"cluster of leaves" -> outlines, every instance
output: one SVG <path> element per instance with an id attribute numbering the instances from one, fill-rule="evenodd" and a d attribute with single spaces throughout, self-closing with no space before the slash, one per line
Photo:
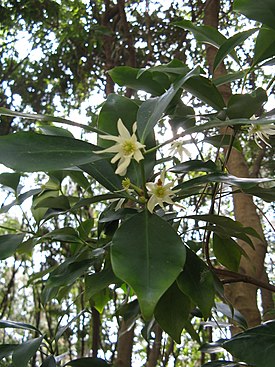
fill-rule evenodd
<path id="1" fill-rule="evenodd" d="M 263 28 L 239 33 L 228 39 L 212 29 L 194 25 L 186 21 L 177 22 L 178 27 L 191 30 L 199 40 L 220 47 L 213 66 L 217 67 L 223 58 L 229 55 L 237 60 L 234 49 L 254 32 L 258 33 L 251 70 L 236 73 L 214 81 L 208 78 L 199 66 L 191 70 L 179 60 L 144 70 L 126 66 L 116 67 L 108 73 L 116 83 L 138 91 L 144 91 L 152 95 L 148 100 L 132 99 L 111 93 L 102 106 L 98 118 L 97 128 L 90 128 L 64 119 L 51 116 L 26 114 L 0 108 L 1 115 L 27 118 L 39 123 L 37 132 L 22 132 L 0 137 L 1 152 L 0 163 L 15 171 L 0 174 L 0 183 L 14 193 L 14 202 L 0 208 L 2 213 L 32 197 L 32 213 L 37 226 L 35 231 L 0 235 L 0 259 L 4 260 L 15 253 L 26 255 L 42 242 L 70 244 L 69 256 L 60 264 L 56 264 L 34 277 L 43 281 L 42 301 L 45 305 L 54 299 L 61 301 L 75 282 L 84 280 L 84 296 L 87 307 L 92 306 L 101 312 L 110 299 L 108 291 L 118 289 L 123 292 L 126 305 L 119 310 L 121 316 L 133 322 L 141 318 L 147 328 L 156 323 L 174 340 L 179 344 L 183 328 L 197 341 L 202 343 L 193 324 L 194 316 L 207 319 L 211 314 L 218 296 L 224 302 L 223 289 L 216 270 L 225 267 L 233 273 L 238 272 L 241 256 L 247 256 L 237 242 L 238 238 L 253 247 L 251 236 L 259 236 L 254 230 L 214 211 L 217 198 L 227 194 L 227 189 L 257 196 L 267 202 L 274 201 L 275 191 L 271 179 L 238 178 L 226 173 L 226 161 L 232 149 L 241 149 L 236 142 L 243 131 L 257 124 L 260 132 L 275 121 L 273 114 L 263 115 L 255 120 L 250 118 L 257 113 L 267 99 L 266 92 L 260 88 L 249 94 L 233 95 L 226 106 L 217 86 L 244 77 L 255 68 L 264 64 L 275 55 L 275 51 L 269 41 L 274 33 L 274 22 L 269 20 L 270 13 L 265 10 L 259 19 L 256 1 L 247 1 L 243 11 L 243 1 L 235 1 L 235 7 L 246 15 L 264 23 Z M 215 345 L 201 347 L 206 351 L 221 347 L 237 358 L 256 367 L 272 366 L 275 352 L 268 352 L 275 333 L 275 323 L 271 322 L 248 330 L 230 339 L 218 341 Z M 4 358 L 12 354 L 12 362 L 15 367 L 24 367 L 40 347 L 47 356 L 40 367 L 57 366 L 53 347 L 74 320 L 58 329 L 53 341 L 32 325 L 2 320 L 0 327 L 30 330 L 39 336 L 20 344 L 3 344 L 0 349 L 0 356 Z M 97 153 L 113 144 L 104 142 L 104 136 L 118 136 L 117 122 L 120 118 L 130 133 L 136 121 L 138 140 L 146 147 L 142 151 L 144 158 L 139 162 L 132 160 L 127 168 L 127 177 L 132 193 L 124 184 L 125 177 L 118 175 L 110 154 Z M 148 182 L 153 182 L 160 171 L 164 169 L 163 161 L 170 163 L 169 175 L 177 182 L 169 193 L 169 199 L 179 206 L 189 197 L 210 197 L 211 208 L 208 214 L 202 213 L 191 215 L 182 208 L 175 210 L 169 201 L 169 211 L 163 211 L 161 200 L 152 214 L 147 207 L 150 197 Z M 194 159 L 183 162 L 171 157 L 159 160 L 156 154 L 159 148 L 188 135 L 207 132 L 211 134 L 205 141 L 226 150 L 227 154 L 215 160 Z M 182 239 L 183 226 L 181 222 L 182 218 L 204 224 L 198 230 L 206 230 L 205 238 L 196 250 Z M 24 191 L 19 184 L 22 173 L 44 171 L 50 178 L 42 187 Z M 98 145 L 76 139 L 65 129 L 54 126 L 53 122 L 82 127 L 98 134 Z M 193 107 L 182 103 L 182 93 L 188 93 L 212 109 L 211 113 L 196 119 Z M 168 117 L 175 133 L 173 139 L 156 144 L 155 129 L 160 121 Z M 76 216 L 79 223 L 78 227 L 69 226 L 44 230 L 50 220 L 70 215 Z M 82 197 L 66 194 L 61 184 L 67 176 L 71 177 L 84 192 Z M 109 366 L 101 359 L 87 357 L 70 361 L 64 366 Z M 81 209 L 100 203 L 101 212 L 99 217 L 82 220 Z M 211 366 L 239 365 L 222 359 L 206 365 Z M 91 193 L 90 186 L 95 181 L 103 188 L 100 194 Z M 217 130 L 231 126 L 232 134 L 220 135 Z M 193 178 L 185 180 L 187 171 L 194 173 Z M 119 210 L 114 200 L 125 203 Z M 268 0 L 263 5 L 275 7 Z M 202 252 L 206 255 L 203 261 L 200 256 Z M 210 252 L 215 257 L 214 261 L 209 257 Z M 164 187 L 160 180 L 155 184 Z"/>

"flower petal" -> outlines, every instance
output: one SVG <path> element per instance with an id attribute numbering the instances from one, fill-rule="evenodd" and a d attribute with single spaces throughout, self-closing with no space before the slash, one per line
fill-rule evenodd
<path id="1" fill-rule="evenodd" d="M 127 140 L 131 138 L 131 136 L 129 132 L 123 123 L 121 119 L 119 119 L 117 123 L 117 126 L 119 134 L 123 139 L 127 139 Z"/>

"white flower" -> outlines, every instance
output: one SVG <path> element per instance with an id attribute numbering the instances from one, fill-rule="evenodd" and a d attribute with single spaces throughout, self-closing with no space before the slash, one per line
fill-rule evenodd
<path id="1" fill-rule="evenodd" d="M 101 151 L 97 151 L 96 153 L 118 153 L 112 158 L 111 163 L 115 163 L 119 160 L 117 168 L 115 173 L 123 176 L 127 173 L 127 168 L 130 164 L 132 158 L 138 162 L 144 158 L 140 150 L 146 146 L 137 141 L 136 131 L 137 127 L 136 121 L 133 125 L 133 131 L 132 136 L 124 125 L 120 118 L 117 123 L 117 128 L 120 136 L 106 135 L 100 135 L 100 138 L 107 140 L 111 140 L 117 143 L 108 148 Z"/>
<path id="2" fill-rule="evenodd" d="M 184 143 L 183 141 L 173 141 L 175 142 L 171 143 L 171 146 L 169 150 L 169 154 L 172 155 L 177 154 L 179 155 L 181 160 L 182 160 L 184 155 L 190 157 L 191 155 L 187 148 L 183 147 Z"/>
<path id="3" fill-rule="evenodd" d="M 254 135 L 256 144 L 261 148 L 262 148 L 260 141 L 264 142 L 266 145 L 271 146 L 268 142 L 267 140 L 268 140 L 270 135 L 275 135 L 275 125 L 271 124 L 266 124 L 262 125 L 258 124 L 252 124 L 249 131 L 249 136 Z"/>
<path id="4" fill-rule="evenodd" d="M 172 191 L 171 188 L 174 184 L 173 182 L 164 185 L 165 171 L 163 171 L 157 183 L 149 182 L 146 185 L 146 187 L 150 196 L 149 201 L 148 199 L 147 207 L 150 212 L 153 213 L 153 210 L 156 205 L 160 205 L 160 207 L 164 209 L 164 203 L 173 204 L 175 204 L 174 203 L 171 198 L 175 193 L 177 191 Z"/>

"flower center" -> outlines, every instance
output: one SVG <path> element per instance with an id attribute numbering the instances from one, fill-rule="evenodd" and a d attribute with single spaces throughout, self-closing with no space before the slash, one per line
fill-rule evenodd
<path id="1" fill-rule="evenodd" d="M 155 195 L 160 198 L 163 198 L 165 196 L 166 192 L 165 188 L 162 186 L 157 186 L 155 190 Z"/>
<path id="2" fill-rule="evenodd" d="M 123 142 L 122 146 L 123 154 L 127 156 L 132 155 L 134 152 L 135 154 L 136 148 L 135 144 L 131 141 L 129 140 L 125 140 L 127 141 Z"/>

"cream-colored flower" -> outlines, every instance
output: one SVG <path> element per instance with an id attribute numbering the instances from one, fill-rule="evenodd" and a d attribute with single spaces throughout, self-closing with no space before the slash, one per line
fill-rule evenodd
<path id="1" fill-rule="evenodd" d="M 184 141 L 173 141 L 175 142 L 171 143 L 171 146 L 169 150 L 169 154 L 172 155 L 177 154 L 179 155 L 181 160 L 183 159 L 184 155 L 191 157 L 191 153 L 189 152 L 187 148 L 184 147 Z"/>
<path id="2" fill-rule="evenodd" d="M 171 191 L 171 187 L 175 184 L 172 182 L 164 185 L 165 173 L 165 171 L 163 171 L 160 177 L 156 183 L 150 182 L 146 183 L 146 187 L 150 196 L 147 205 L 148 210 L 152 213 L 155 206 L 158 205 L 162 208 L 164 209 L 164 203 L 173 204 L 175 204 L 174 203 L 171 198 L 175 193 L 175 191 Z"/>
<path id="3" fill-rule="evenodd" d="M 268 142 L 267 140 L 268 140 L 270 135 L 275 135 L 275 125 L 271 124 L 266 124 L 262 125 L 258 124 L 252 124 L 249 130 L 249 136 L 254 136 L 256 144 L 261 148 L 262 148 L 260 141 L 264 142 L 266 145 L 271 146 Z"/>
<path id="4" fill-rule="evenodd" d="M 119 175 L 123 176 L 127 173 L 127 168 L 130 164 L 132 159 L 136 160 L 138 162 L 144 158 L 141 151 L 146 146 L 137 141 L 136 131 L 137 127 L 136 121 L 133 125 L 132 132 L 133 130 L 132 136 L 124 125 L 121 119 L 118 119 L 117 125 L 119 136 L 107 135 L 100 135 L 100 138 L 107 140 L 115 141 L 117 143 L 112 146 L 108 148 L 101 151 L 97 151 L 96 153 L 116 153 L 116 155 L 112 158 L 111 163 L 119 161 L 115 173 Z"/>

